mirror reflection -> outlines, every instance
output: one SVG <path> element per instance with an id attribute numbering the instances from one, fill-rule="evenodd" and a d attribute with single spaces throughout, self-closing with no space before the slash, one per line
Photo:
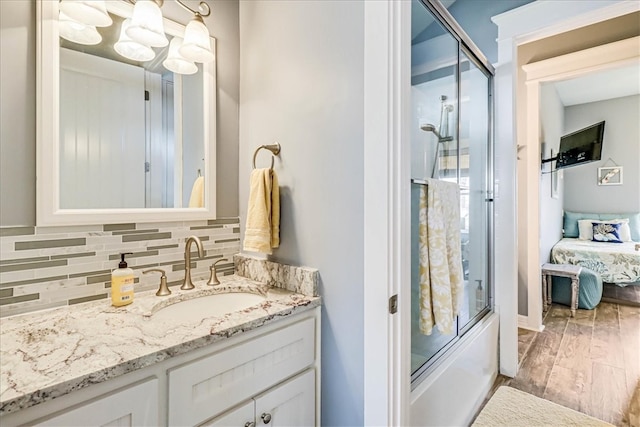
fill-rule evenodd
<path id="1" fill-rule="evenodd" d="M 66 209 L 193 208 L 204 207 L 205 142 L 203 106 L 204 78 L 203 65 L 189 61 L 168 67 L 186 74 L 175 73 L 166 68 L 180 37 L 167 37 L 172 43 L 163 47 L 147 47 L 154 55 L 137 55 L 122 40 L 130 20 L 109 10 L 112 25 L 93 28 L 100 36 L 90 35 L 90 44 L 75 33 L 69 35 L 63 31 L 69 18 L 60 13 L 59 118 L 59 208 Z"/>

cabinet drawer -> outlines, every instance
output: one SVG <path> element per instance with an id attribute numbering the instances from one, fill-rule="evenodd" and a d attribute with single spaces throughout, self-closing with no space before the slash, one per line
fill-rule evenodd
<path id="1" fill-rule="evenodd" d="M 307 318 L 297 323 L 255 338 L 181 367 L 169 371 L 169 425 L 194 425 L 206 420 L 243 401 L 313 364 L 315 355 L 315 318 Z"/>
<path id="2" fill-rule="evenodd" d="M 34 424 L 38 426 L 87 426 L 87 424 L 105 426 L 158 426 L 158 404 L 159 396 L 157 379 L 152 379 L 142 383 L 120 390 L 77 407 L 45 420 Z"/>

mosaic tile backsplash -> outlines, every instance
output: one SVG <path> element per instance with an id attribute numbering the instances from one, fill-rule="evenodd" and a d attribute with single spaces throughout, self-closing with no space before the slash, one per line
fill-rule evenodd
<path id="1" fill-rule="evenodd" d="M 240 251 L 239 218 L 228 218 L 214 220 L 162 223 L 135 223 L 88 226 L 54 227 L 22 227 L 0 228 L 0 317 L 95 300 L 110 298 L 110 276 L 113 269 L 117 268 L 121 252 L 133 252 L 127 258 L 128 265 L 136 274 L 136 291 L 156 289 L 160 281 L 158 273 L 142 274 L 142 270 L 149 268 L 159 268 L 165 270 L 170 287 L 180 285 L 184 275 L 184 241 L 189 236 L 194 235 L 200 237 L 205 250 L 205 258 L 197 258 L 197 249 L 192 244 L 191 271 L 193 280 L 208 278 L 210 265 L 221 257 L 228 260 L 217 265 L 218 275 L 234 274 L 233 255 Z"/>

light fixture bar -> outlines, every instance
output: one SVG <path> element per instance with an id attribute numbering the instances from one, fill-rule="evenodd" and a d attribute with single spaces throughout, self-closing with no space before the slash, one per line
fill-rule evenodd
<path id="1" fill-rule="evenodd" d="M 199 15 L 203 17 L 207 17 L 211 14 L 211 9 L 209 5 L 205 2 L 204 1 L 200 1 L 198 10 L 197 11 L 192 9 L 188 6 L 184 4 L 181 0 L 175 0 L 176 2 L 186 10 L 192 13 L 192 14 Z M 206 12 L 203 11 L 206 9 Z"/>

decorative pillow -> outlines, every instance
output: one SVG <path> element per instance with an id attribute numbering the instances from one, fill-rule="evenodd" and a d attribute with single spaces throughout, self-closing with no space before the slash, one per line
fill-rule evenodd
<path id="1" fill-rule="evenodd" d="M 602 220 L 592 219 L 578 220 L 578 224 L 579 234 L 578 238 L 581 240 L 586 240 L 593 241 L 593 223 L 620 223 L 620 239 L 624 242 L 632 241 L 628 218 L 620 218 L 622 219 Z"/>
<path id="2" fill-rule="evenodd" d="M 620 236 L 620 231 L 621 223 L 599 222 L 592 222 L 593 232 L 593 241 L 600 242 L 618 243 L 622 243 Z"/>
<path id="3" fill-rule="evenodd" d="M 589 241 L 593 240 L 593 223 L 597 223 L 601 222 L 597 219 L 583 219 L 577 221 L 578 225 L 579 234 L 577 239 L 584 240 L 589 240 Z M 610 221 L 613 222 L 615 221 Z"/>

